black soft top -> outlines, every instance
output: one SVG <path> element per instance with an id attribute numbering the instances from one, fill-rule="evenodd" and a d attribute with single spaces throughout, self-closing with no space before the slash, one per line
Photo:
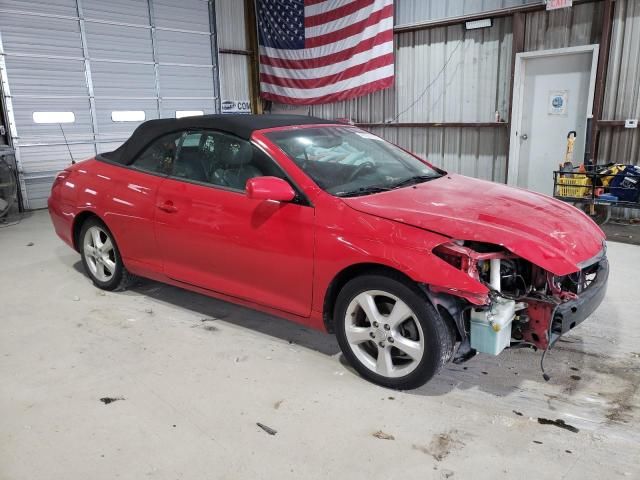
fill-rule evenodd
<path id="1" fill-rule="evenodd" d="M 226 114 L 207 115 L 186 117 L 178 119 L 172 118 L 149 120 L 139 125 L 128 140 L 123 143 L 119 148 L 111 152 L 106 152 L 100 155 L 105 159 L 119 163 L 128 164 L 144 149 L 154 140 L 166 134 L 184 130 L 210 129 L 225 132 L 249 141 L 253 131 L 271 128 L 288 126 L 318 124 L 338 124 L 336 122 L 308 116 L 271 114 L 266 115 Z"/>

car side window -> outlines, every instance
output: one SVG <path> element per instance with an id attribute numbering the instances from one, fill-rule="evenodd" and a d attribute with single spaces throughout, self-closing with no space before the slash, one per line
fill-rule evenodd
<path id="1" fill-rule="evenodd" d="M 170 174 L 180 140 L 183 134 L 182 132 L 177 132 L 162 136 L 153 142 L 134 160 L 131 166 L 137 169 L 153 173 L 166 174 Z"/>
<path id="2" fill-rule="evenodd" d="M 229 135 L 218 132 L 201 131 L 187 133 L 180 144 L 173 171 L 173 176 L 199 182 L 207 183 L 216 186 L 244 191 L 247 180 L 251 178 L 268 175 L 285 178 L 284 172 L 265 154 L 248 141 Z"/>
<path id="3" fill-rule="evenodd" d="M 172 175 L 177 177 L 200 182 L 211 183 L 210 179 L 216 163 L 216 144 L 215 133 L 211 132 L 187 132 L 183 138 L 178 150 L 178 154 L 175 162 Z"/>

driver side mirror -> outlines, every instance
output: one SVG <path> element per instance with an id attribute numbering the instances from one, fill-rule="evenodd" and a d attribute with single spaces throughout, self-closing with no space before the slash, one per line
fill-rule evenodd
<path id="1" fill-rule="evenodd" d="M 295 197 L 296 193 L 289 183 L 280 178 L 269 176 L 253 177 L 247 181 L 245 189 L 246 195 L 249 199 L 264 200 L 268 200 L 284 202 L 292 201 Z"/>

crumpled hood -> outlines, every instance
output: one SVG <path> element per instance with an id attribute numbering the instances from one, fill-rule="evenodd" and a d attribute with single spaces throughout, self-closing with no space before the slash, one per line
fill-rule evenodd
<path id="1" fill-rule="evenodd" d="M 441 178 L 417 185 L 372 195 L 344 199 L 345 203 L 359 211 L 439 233 L 455 239 L 479 241 L 501 245 L 517 255 L 557 275 L 564 275 L 577 271 L 581 263 L 595 256 L 602 250 L 605 237 L 600 228 L 586 215 L 574 207 L 550 197 L 525 190 L 491 182 L 453 174 L 449 174 Z"/>

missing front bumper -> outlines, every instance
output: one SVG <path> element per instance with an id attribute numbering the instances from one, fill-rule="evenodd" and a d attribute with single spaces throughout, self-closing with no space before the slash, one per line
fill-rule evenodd
<path id="1" fill-rule="evenodd" d="M 550 344 L 552 345 L 563 335 L 587 319 L 598 307 L 602 302 L 606 294 L 609 274 L 609 264 L 607 258 L 605 257 L 599 260 L 595 278 L 586 290 L 581 293 L 575 300 L 570 300 L 560 304 L 554 309 L 552 317 L 552 323 L 550 331 Z"/>

